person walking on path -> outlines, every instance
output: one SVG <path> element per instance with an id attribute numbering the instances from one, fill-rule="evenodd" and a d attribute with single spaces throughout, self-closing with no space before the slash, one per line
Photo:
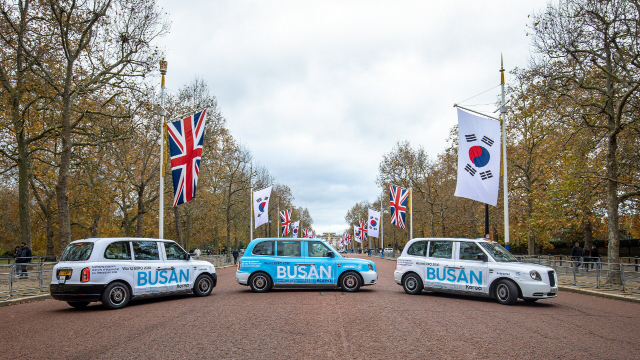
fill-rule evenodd
<path id="1" fill-rule="evenodd" d="M 587 269 L 587 272 L 589 269 L 589 262 L 592 261 L 591 256 L 591 250 L 587 247 L 585 246 L 583 253 L 584 262 L 583 264 L 583 268 Z"/>
<path id="2" fill-rule="evenodd" d="M 591 251 L 591 255 L 592 259 L 591 268 L 593 269 L 595 264 L 597 269 L 600 269 L 600 256 L 599 251 L 595 245 L 593 245 Z"/>
<path id="3" fill-rule="evenodd" d="M 238 249 L 234 249 L 232 253 L 233 254 L 234 264 L 235 266 L 237 263 L 237 259 L 238 261 L 239 254 L 237 250 Z"/>
<path id="4" fill-rule="evenodd" d="M 572 259 L 575 263 L 574 267 L 578 268 L 580 265 L 580 261 L 583 255 L 583 252 L 578 242 L 576 242 L 574 247 L 572 249 L 571 253 Z"/>
<path id="5" fill-rule="evenodd" d="M 196 248 L 194 252 L 195 257 L 199 258 L 201 254 L 201 252 L 199 248 Z"/>
<path id="6" fill-rule="evenodd" d="M 20 247 L 16 253 L 16 257 L 15 262 L 18 264 L 25 264 L 31 262 L 32 252 L 30 248 L 23 242 Z M 18 265 L 18 269 L 19 273 L 17 276 L 24 277 L 28 277 L 26 265 Z"/>

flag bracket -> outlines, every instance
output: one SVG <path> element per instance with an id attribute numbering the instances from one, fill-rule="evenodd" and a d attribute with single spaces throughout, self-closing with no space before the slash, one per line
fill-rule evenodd
<path id="1" fill-rule="evenodd" d="M 485 117 L 498 121 L 500 121 L 500 119 L 474 110 L 461 106 L 457 104 L 454 104 L 453 106 L 467 111 L 472 112 Z"/>

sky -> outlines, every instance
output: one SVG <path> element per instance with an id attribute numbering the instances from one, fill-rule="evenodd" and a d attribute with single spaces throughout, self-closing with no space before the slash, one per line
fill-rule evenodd
<path id="1" fill-rule="evenodd" d="M 422 146 L 432 158 L 444 150 L 450 130 L 458 122 L 454 102 L 491 115 L 500 92 L 500 58 L 502 53 L 508 84 L 511 77 L 507 72 L 516 68 L 526 68 L 530 57 L 530 39 L 527 35 L 528 16 L 545 9 L 545 0 L 491 1 L 190 1 L 160 0 L 159 4 L 171 26 L 170 33 L 159 39 L 158 45 L 165 54 L 168 65 L 166 89 L 174 92 L 197 77 L 204 79 L 215 96 L 232 135 L 252 152 L 255 161 L 266 167 L 279 183 L 286 184 L 292 189 L 295 206 L 309 208 L 317 232 L 341 232 L 347 228 L 344 216 L 355 203 L 378 198 L 384 189 L 375 184 L 383 154 L 389 153 L 397 142 L 409 141 L 413 147 Z"/>

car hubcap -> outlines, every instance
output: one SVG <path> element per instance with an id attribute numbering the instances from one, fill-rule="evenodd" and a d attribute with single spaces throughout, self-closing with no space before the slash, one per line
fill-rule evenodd
<path id="1" fill-rule="evenodd" d="M 409 278 L 406 282 L 406 287 L 410 290 L 414 290 L 416 287 L 416 282 L 414 278 Z"/>
<path id="2" fill-rule="evenodd" d="M 125 291 L 123 288 L 119 287 L 115 287 L 111 292 L 110 294 L 110 298 L 113 304 L 118 305 L 122 303 L 124 301 L 125 297 Z"/>
<path id="3" fill-rule="evenodd" d="M 201 292 L 206 292 L 208 291 L 210 287 L 209 280 L 207 279 L 202 279 L 199 284 L 199 288 Z"/>
<path id="4" fill-rule="evenodd" d="M 506 285 L 502 285 L 502 284 L 498 286 L 497 293 L 499 298 L 504 301 L 507 300 L 507 299 L 509 295 L 509 291 Z"/>
<path id="5" fill-rule="evenodd" d="M 351 288 L 355 287 L 356 281 L 355 277 L 353 276 L 346 276 L 345 279 L 344 283 L 346 287 Z"/>
<path id="6" fill-rule="evenodd" d="M 265 286 L 266 282 L 266 280 L 262 277 L 257 277 L 254 282 L 255 287 L 259 289 L 261 289 Z"/>

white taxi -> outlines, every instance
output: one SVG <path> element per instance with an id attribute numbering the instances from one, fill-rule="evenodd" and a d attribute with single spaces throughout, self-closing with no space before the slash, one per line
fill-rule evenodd
<path id="1" fill-rule="evenodd" d="M 397 261 L 394 277 L 397 284 L 402 285 L 407 294 L 419 294 L 423 290 L 461 293 L 491 297 L 496 299 L 500 304 L 512 305 L 520 298 L 528 302 L 534 302 L 540 299 L 556 297 L 558 291 L 556 271 L 550 267 L 520 262 L 498 243 L 480 239 L 422 238 L 410 240 Z"/>
<path id="2" fill-rule="evenodd" d="M 210 262 L 195 260 L 175 242 L 170 240 L 135 238 L 94 238 L 74 241 L 67 246 L 59 263 L 54 266 L 50 288 L 50 292 L 53 299 L 65 301 L 70 305 L 77 308 L 85 307 L 91 302 L 101 301 L 107 309 L 117 309 L 125 307 L 131 298 L 143 295 L 159 294 L 190 290 L 197 296 L 208 296 L 216 285 L 217 277 L 214 266 Z"/>

